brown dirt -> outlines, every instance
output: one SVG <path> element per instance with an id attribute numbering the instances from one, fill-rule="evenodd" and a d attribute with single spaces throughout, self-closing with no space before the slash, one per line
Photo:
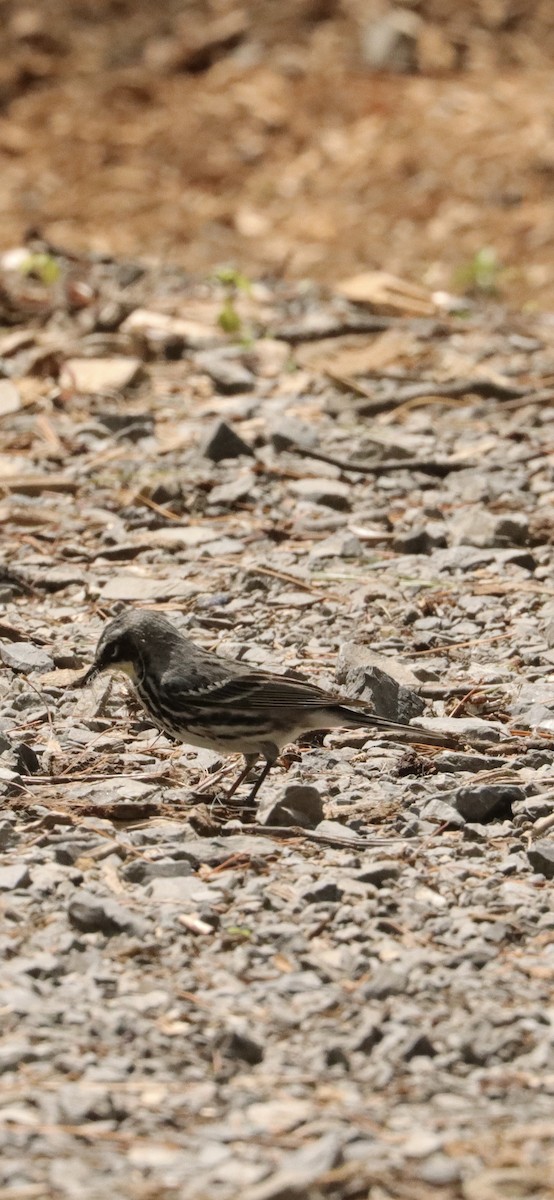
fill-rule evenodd
<path id="1" fill-rule="evenodd" d="M 554 301 L 554 238 L 552 216 L 554 161 L 553 17 L 549 1 L 479 0 L 463 5 L 432 0 L 395 7 L 414 28 L 395 64 L 404 72 L 373 73 L 364 60 L 367 27 L 393 6 L 352 0 L 305 0 L 202 3 L 60 0 L 45 6 L 0 0 L 0 17 L 8 32 L 0 75 L 0 194 L 3 216 L 0 245 L 12 246 L 33 226 L 64 246 L 173 260 L 201 274 L 229 261 L 253 277 L 262 273 L 310 276 L 331 284 L 364 267 L 382 267 L 433 287 L 496 287 L 509 303 L 545 308 Z M 479 271 L 474 256 L 492 246 L 498 264 L 490 273 Z"/>

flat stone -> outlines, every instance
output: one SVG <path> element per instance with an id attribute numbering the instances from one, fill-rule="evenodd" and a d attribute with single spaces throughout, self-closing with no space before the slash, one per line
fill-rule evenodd
<path id="1" fill-rule="evenodd" d="M 355 878 L 360 881 L 366 883 L 379 887 L 387 881 L 398 878 L 401 872 L 400 866 L 397 861 L 382 859 L 366 866 L 359 872 L 357 872 Z"/>
<path id="2" fill-rule="evenodd" d="M 121 331 L 132 334 L 143 340 L 154 351 L 161 349 L 169 343 L 175 345 L 176 342 L 181 342 L 183 348 L 200 349 L 221 344 L 222 334 L 210 325 L 205 325 L 199 322 L 145 309 L 136 309 L 126 319 L 121 326 Z"/>
<path id="3" fill-rule="evenodd" d="M 420 31 L 420 19 L 418 14 L 410 11 L 392 9 L 381 16 L 376 15 L 366 23 L 362 31 L 361 50 L 364 62 L 371 70 L 404 73 L 417 71 L 418 49 L 418 35 Z M 346 294 L 355 300 L 364 298 L 366 293 L 362 285 L 354 286 L 358 277 L 350 282 L 350 287 Z M 381 306 L 374 304 L 376 311 L 380 311 Z M 389 310 L 384 306 L 384 312 Z"/>
<path id="4" fill-rule="evenodd" d="M 25 864 L 14 864 L 12 865 L 0 866 L 0 891 L 10 891 L 28 887 L 31 883 L 31 879 L 28 868 Z"/>
<path id="5" fill-rule="evenodd" d="M 277 800 L 270 795 L 264 798 L 263 791 L 258 807 L 256 820 L 263 825 L 294 826 L 300 826 L 313 829 L 323 820 L 324 813 L 322 797 L 316 788 L 308 785 L 291 784 L 286 787 L 283 795 Z"/>
<path id="6" fill-rule="evenodd" d="M 477 773 L 481 771 L 501 768 L 505 766 L 505 760 L 498 757 L 468 752 L 460 752 L 444 751 L 434 757 L 434 762 L 440 771 L 451 773 L 464 772 Z"/>
<path id="7" fill-rule="evenodd" d="M 91 893 L 80 892 L 78 896 L 71 900 L 68 907 L 68 917 L 71 925 L 83 932 L 100 932 L 110 936 L 126 933 L 138 936 L 144 936 L 148 928 L 147 923 L 124 906 L 110 898 L 98 897 Z"/>
<path id="8" fill-rule="evenodd" d="M 392 545 L 396 552 L 402 554 L 425 555 L 429 554 L 437 547 L 443 547 L 447 546 L 446 531 L 446 526 L 436 529 L 431 526 L 415 527 L 403 533 L 397 534 L 394 538 Z"/>
<path id="9" fill-rule="evenodd" d="M 232 395 L 250 392 L 255 386 L 255 376 L 240 361 L 227 357 L 220 353 L 210 351 L 198 355 L 196 359 L 197 364 L 211 379 L 219 393 L 225 395 Z"/>
<path id="10" fill-rule="evenodd" d="M 76 799 L 85 799 L 88 805 L 97 807 L 102 812 L 108 810 L 111 818 L 132 820 L 140 816 L 152 815 L 160 808 L 162 801 L 162 794 L 158 785 L 144 780 L 123 777 L 108 780 L 103 784 L 82 785 L 75 789 L 73 794 Z"/>
<path id="11" fill-rule="evenodd" d="M 348 686 L 351 680 L 356 678 L 357 674 L 361 671 L 375 667 L 385 672 L 398 683 L 407 687 L 416 688 L 420 686 L 420 682 L 413 669 L 400 659 L 396 657 L 383 655 L 365 645 L 353 642 L 345 642 L 340 645 L 336 666 L 336 675 L 337 683 L 341 686 Z"/>
<path id="12" fill-rule="evenodd" d="M 60 373 L 60 384 L 63 389 L 72 390 L 86 394 L 95 394 L 106 391 L 121 391 L 134 381 L 142 367 L 141 359 L 129 357 L 114 357 L 112 358 L 75 358 L 67 360 Z"/>
<path id="13" fill-rule="evenodd" d="M 12 414 L 18 412 L 21 406 L 21 402 L 18 390 L 10 380 L 0 379 L 0 417 L 4 417 Z"/>
<path id="14" fill-rule="evenodd" d="M 465 820 L 472 822 L 482 822 L 497 816 L 512 816 L 512 805 L 525 799 L 525 792 L 523 788 L 514 785 L 502 784 L 461 787 L 445 798 L 447 803 L 452 804 Z"/>
<path id="15" fill-rule="evenodd" d="M 215 541 L 218 535 L 214 529 L 203 523 L 202 525 L 172 525 L 167 528 L 143 531 L 133 535 L 132 540 L 134 545 L 149 547 L 165 547 L 177 549 L 195 548 L 209 542 Z"/>
<path id="16" fill-rule="evenodd" d="M 462 740 L 467 739 L 468 743 L 489 742 L 494 742 L 506 737 L 506 727 L 499 722 L 489 721 L 476 717 L 420 717 L 419 722 L 422 728 L 432 731 L 443 732 L 447 734 L 454 734 Z"/>
<path id="17" fill-rule="evenodd" d="M 460 1179 L 460 1164 L 443 1152 L 438 1152 L 429 1156 L 416 1171 L 417 1177 L 434 1188 L 443 1188 L 455 1183 Z M 482 1192 L 483 1199 L 487 1193 Z"/>
<path id="18" fill-rule="evenodd" d="M 370 702 L 378 715 L 403 723 L 409 723 L 412 718 L 421 716 L 425 709 L 425 701 L 412 688 L 419 686 L 417 678 L 409 668 L 366 647 L 346 644 L 341 646 L 336 671 L 337 682 L 350 694 Z"/>
<path id="19" fill-rule="evenodd" d="M 358 538 L 350 533 L 346 532 L 332 535 L 320 542 L 316 543 L 310 551 L 309 558 L 313 560 L 336 557 L 341 558 L 357 558 L 363 555 L 363 547 Z"/>
<path id="20" fill-rule="evenodd" d="M 449 530 L 452 545 L 467 545 L 484 548 L 501 547 L 524 547 L 529 541 L 529 525 L 527 517 L 523 514 L 511 513 L 500 515 L 493 514 L 483 507 L 472 505 L 468 510 L 451 519 L 449 523 Z"/>
<path id="21" fill-rule="evenodd" d="M 339 480 L 324 478 L 308 478 L 289 482 L 290 491 L 302 499 L 310 501 L 315 504 L 323 505 L 341 511 L 347 511 L 351 509 L 352 495 L 352 486 Z"/>
<path id="22" fill-rule="evenodd" d="M 14 643 L 3 643 L 0 647 L 0 657 L 4 664 L 13 670 L 28 673 L 35 671 L 50 671 L 54 666 L 54 659 L 43 649 L 30 642 L 16 642 Z"/>
<path id="23" fill-rule="evenodd" d="M 250 471 L 228 482 L 212 489 L 209 496 L 209 500 L 210 504 L 219 505 L 232 505 L 238 502 L 248 499 L 256 483 L 255 477 Z"/>
<path id="24" fill-rule="evenodd" d="M 439 796 L 429 799 L 422 808 L 420 815 L 422 819 L 448 825 L 455 828 L 462 828 L 465 823 L 464 817 L 444 798 Z"/>
<path id="25" fill-rule="evenodd" d="M 215 884 L 208 884 L 204 882 L 195 875 L 185 877 L 160 877 L 152 880 L 147 886 L 147 895 L 157 902 L 162 901 L 171 901 L 187 908 L 191 906 L 195 907 L 214 905 L 220 901 L 222 896 L 221 889 Z"/>
<path id="26" fill-rule="evenodd" d="M 97 420 L 110 431 L 135 443 L 145 437 L 151 437 L 155 431 L 155 425 L 152 413 L 145 411 L 140 412 L 134 411 L 97 413 Z"/>
<path id="27" fill-rule="evenodd" d="M 180 860 L 167 859 L 152 861 L 141 859 L 134 859 L 121 870 L 124 878 L 134 883 L 146 883 L 159 878 L 182 878 L 191 874 L 192 870 L 191 864 L 184 859 Z"/>
<path id="28" fill-rule="evenodd" d="M 100 590 L 99 594 L 102 599 L 132 601 L 152 601 L 166 599 L 187 594 L 189 587 L 185 580 L 174 577 L 169 579 L 154 578 L 142 574 L 129 571 L 110 577 Z"/>
<path id="29" fill-rule="evenodd" d="M 334 820 L 322 820 L 316 827 L 315 832 L 326 837 L 351 840 L 354 842 L 360 838 L 360 834 L 355 830 L 346 825 Z"/>
<path id="30" fill-rule="evenodd" d="M 334 1131 L 309 1141 L 299 1149 L 285 1155 L 281 1167 L 260 1183 L 242 1192 L 242 1200 L 302 1200 L 312 1194 L 313 1186 L 338 1164 L 341 1153 L 341 1136 Z"/>
<path id="31" fill-rule="evenodd" d="M 534 871 L 543 875 L 548 879 L 554 879 L 554 840 L 543 839 L 531 845 L 527 850 L 527 857 Z"/>
<path id="32" fill-rule="evenodd" d="M 205 556 L 216 558 L 223 558 L 228 555 L 237 554 L 243 554 L 245 547 L 245 542 L 239 538 L 229 537 L 223 537 L 207 543 L 203 550 Z"/>
<path id="33" fill-rule="evenodd" d="M 290 608 L 309 608 L 313 606 L 313 595 L 308 591 L 296 590 L 298 591 L 281 591 L 272 596 L 268 597 L 266 603 L 279 607 Z"/>
<path id="34" fill-rule="evenodd" d="M 309 884 L 302 889 L 300 894 L 303 901 L 310 903 L 335 902 L 341 899 L 344 890 L 334 877 L 322 876 Z"/>
<path id="35" fill-rule="evenodd" d="M 406 991 L 408 979 L 406 972 L 386 966 L 381 966 L 374 971 L 370 979 L 363 987 L 364 996 L 371 999 L 384 999 L 391 995 L 397 995 Z"/>
<path id="36" fill-rule="evenodd" d="M 0 850 L 5 850 L 18 842 L 19 836 L 14 830 L 12 822 L 6 819 L 0 819 Z"/>
<path id="37" fill-rule="evenodd" d="M 16 1069 L 20 1064 L 36 1061 L 39 1056 L 30 1043 L 21 1039 L 16 1040 L 10 1040 L 10 1043 L 0 1046 L 0 1074 Z"/>
<path id="38" fill-rule="evenodd" d="M 256 1065 L 263 1061 L 264 1053 L 262 1045 L 246 1032 L 241 1030 L 232 1030 L 224 1036 L 218 1047 L 219 1051 L 227 1057 L 247 1063 L 251 1065 Z"/>

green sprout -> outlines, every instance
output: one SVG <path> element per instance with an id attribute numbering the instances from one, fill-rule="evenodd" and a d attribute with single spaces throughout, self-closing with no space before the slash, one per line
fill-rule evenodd
<path id="1" fill-rule="evenodd" d="M 503 275 L 503 270 L 494 247 L 483 247 L 466 263 L 461 265 L 455 272 L 455 284 L 466 292 L 490 295 L 498 293 Z"/>
<path id="2" fill-rule="evenodd" d="M 46 286 L 50 286 L 56 283 L 60 277 L 61 271 L 60 267 L 55 258 L 47 253 L 29 253 L 28 257 L 23 261 L 20 267 L 21 272 L 26 275 L 32 275 L 37 278 Z"/>
<path id="3" fill-rule="evenodd" d="M 226 295 L 217 319 L 220 327 L 227 334 L 239 334 L 243 329 L 243 322 L 237 307 L 237 301 L 241 293 L 250 295 L 252 288 L 251 281 L 239 270 L 233 267 L 223 267 L 218 270 L 215 275 L 216 280 L 224 286 Z"/>

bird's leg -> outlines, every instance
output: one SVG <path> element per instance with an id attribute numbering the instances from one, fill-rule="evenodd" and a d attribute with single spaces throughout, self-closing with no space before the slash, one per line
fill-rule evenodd
<path id="1" fill-rule="evenodd" d="M 266 758 L 266 762 L 263 769 L 258 778 L 255 782 L 251 791 L 245 802 L 246 805 L 251 805 L 253 802 L 261 786 L 267 777 L 271 769 L 275 765 L 276 757 Z"/>
<path id="2" fill-rule="evenodd" d="M 255 765 L 258 759 L 258 754 L 249 754 L 244 756 L 245 762 L 245 766 L 232 786 L 226 795 L 226 800 L 229 800 L 235 793 Z"/>

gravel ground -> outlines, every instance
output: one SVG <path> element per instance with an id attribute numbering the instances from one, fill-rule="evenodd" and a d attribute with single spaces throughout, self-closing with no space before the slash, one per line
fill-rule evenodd
<path id="1" fill-rule="evenodd" d="M 498 310 L 393 317 L 294 285 L 192 284 L 179 274 L 108 262 L 61 263 L 63 288 L 5 274 L 5 329 L 0 338 L 2 521 L 0 727 L 2 957 L 0 966 L 1 1200 L 100 1199 L 109 1185 L 117 1197 L 195 1200 L 394 1199 L 502 1200 L 552 1196 L 554 1055 L 552 879 L 554 875 L 554 658 L 552 378 L 554 326 L 548 317 L 513 318 Z M 164 611 L 200 644 L 269 668 L 295 670 L 371 703 L 385 715 L 456 731 L 458 745 L 449 750 L 407 747 L 357 732 L 307 738 L 267 780 L 257 814 L 224 803 L 217 755 L 173 746 L 150 728 L 120 682 L 74 691 L 106 617 L 128 603 Z M 232 313 L 241 322 L 236 338 L 221 332 Z"/>

